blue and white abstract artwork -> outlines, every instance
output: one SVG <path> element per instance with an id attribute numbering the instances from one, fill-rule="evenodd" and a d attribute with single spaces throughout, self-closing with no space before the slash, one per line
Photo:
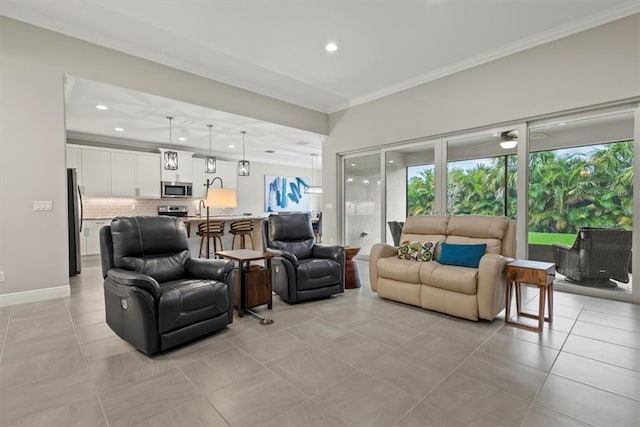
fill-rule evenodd
<path id="1" fill-rule="evenodd" d="M 265 175 L 265 212 L 302 211 L 310 211 L 310 195 L 305 193 L 305 189 L 310 186 L 308 178 L 298 177 L 274 176 Z"/>

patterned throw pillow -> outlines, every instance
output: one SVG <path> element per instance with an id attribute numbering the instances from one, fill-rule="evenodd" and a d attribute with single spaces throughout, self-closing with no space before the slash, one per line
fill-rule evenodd
<path id="1" fill-rule="evenodd" d="M 424 243 L 416 241 L 402 241 L 398 249 L 397 257 L 401 259 L 412 260 L 423 262 L 430 261 L 433 259 L 437 242 L 424 242 Z"/>

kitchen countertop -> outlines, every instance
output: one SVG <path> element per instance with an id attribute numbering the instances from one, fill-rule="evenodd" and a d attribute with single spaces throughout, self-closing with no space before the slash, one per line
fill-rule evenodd
<path id="1" fill-rule="evenodd" d="M 267 218 L 269 215 L 259 214 L 244 215 L 241 214 L 237 215 L 228 215 L 218 216 L 210 215 L 209 220 L 215 220 L 232 221 L 244 219 L 260 219 Z M 206 221 L 206 214 L 201 216 L 192 216 L 180 217 L 186 222 L 193 222 Z"/>

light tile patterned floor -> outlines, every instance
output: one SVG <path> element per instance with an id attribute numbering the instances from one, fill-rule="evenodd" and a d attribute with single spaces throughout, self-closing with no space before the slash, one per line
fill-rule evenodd
<path id="1" fill-rule="evenodd" d="M 228 329 L 150 359 L 114 335 L 104 322 L 102 280 L 99 267 L 88 267 L 72 281 L 71 298 L 0 308 L 0 425 L 83 426 L 297 426 L 554 426 L 559 425 L 638 426 L 640 422 L 640 306 L 556 292 L 556 320 L 540 334 L 504 326 L 502 317 L 490 322 L 472 322 L 380 299 L 368 287 L 366 262 L 358 262 L 363 287 L 333 298 L 291 306 L 275 298 L 273 311 L 260 310 L 276 322 L 262 327 L 254 317 L 237 318 Z M 535 293 L 526 293 L 529 305 L 536 308 Z"/>

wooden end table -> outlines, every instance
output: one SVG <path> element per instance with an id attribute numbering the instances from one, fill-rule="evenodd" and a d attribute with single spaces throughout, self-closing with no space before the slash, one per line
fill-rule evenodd
<path id="1" fill-rule="evenodd" d="M 273 254 L 253 250 L 241 249 L 239 250 L 217 251 L 215 255 L 238 262 L 239 279 L 235 281 L 234 298 L 234 306 L 237 308 L 239 317 L 244 317 L 245 310 L 259 317 L 264 321 L 267 320 L 249 310 L 250 308 L 266 304 L 268 305 L 268 309 L 272 309 L 271 262 Z M 265 263 L 265 268 L 260 268 L 252 269 L 251 261 L 258 261 L 263 259 Z"/>
<path id="2" fill-rule="evenodd" d="M 506 296 L 505 323 L 522 328 L 538 332 L 542 331 L 544 321 L 552 322 L 553 318 L 553 281 L 555 277 L 555 264 L 551 263 L 525 260 L 517 260 L 508 264 L 505 269 L 506 281 Z M 521 310 L 521 291 L 520 284 L 536 286 L 540 289 L 539 302 L 539 309 L 537 314 L 526 313 Z M 522 316 L 538 320 L 538 327 L 511 320 L 510 316 L 512 288 L 515 288 L 515 295 L 517 316 Z M 548 299 L 548 317 L 544 317 L 545 311 L 545 299 Z"/>
<path id="3" fill-rule="evenodd" d="M 361 249 L 359 247 L 345 246 L 345 289 L 351 289 L 360 288 L 361 285 L 358 272 L 357 267 L 353 259 Z"/>

